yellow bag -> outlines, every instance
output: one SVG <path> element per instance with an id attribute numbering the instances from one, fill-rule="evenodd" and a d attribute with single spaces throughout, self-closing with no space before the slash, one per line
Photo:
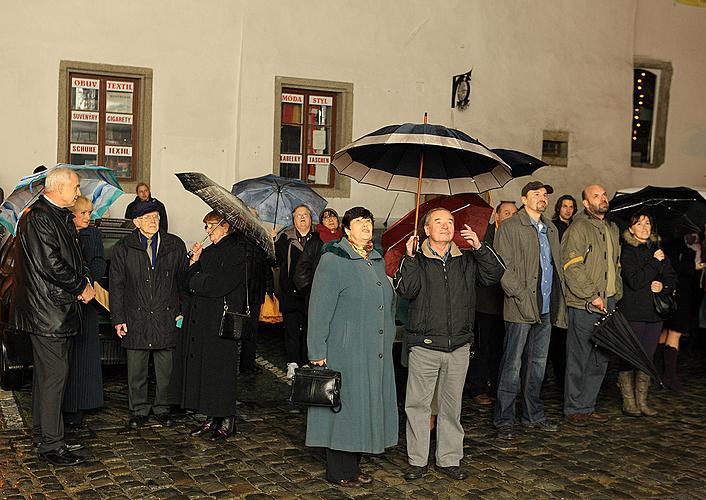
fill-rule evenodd
<path id="1" fill-rule="evenodd" d="M 278 298 L 274 295 L 266 294 L 265 299 L 261 307 L 259 318 L 259 322 L 271 323 L 271 324 L 283 322 L 283 317 L 280 311 Z"/>

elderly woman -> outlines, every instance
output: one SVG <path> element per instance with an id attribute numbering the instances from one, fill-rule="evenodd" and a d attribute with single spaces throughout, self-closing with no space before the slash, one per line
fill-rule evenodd
<path id="1" fill-rule="evenodd" d="M 220 338 L 218 334 L 225 302 L 231 312 L 244 312 L 246 301 L 246 246 L 244 238 L 240 237 L 218 212 L 212 211 L 203 218 L 204 228 L 212 244 L 204 249 L 198 242 L 193 245 L 187 276 L 187 287 L 191 298 L 184 319 L 186 342 L 182 361 L 183 379 L 181 404 L 183 408 L 192 409 L 207 416 L 205 421 L 190 434 L 219 442 L 226 439 L 235 431 L 236 385 L 240 352 L 240 342 Z"/>
<path id="2" fill-rule="evenodd" d="M 70 429 L 82 428 L 84 411 L 94 409 L 103 406 L 103 393 L 101 363 L 101 350 L 98 327 L 98 308 L 102 306 L 93 301 L 82 306 L 82 321 L 81 332 L 72 338 L 72 352 L 69 373 L 62 406 L 65 426 Z M 87 197 L 79 196 L 71 210 L 74 215 L 73 222 L 78 232 L 84 262 L 88 268 L 93 283 L 103 277 L 107 267 L 101 235 L 98 228 L 89 226 L 93 205 Z"/>
<path id="3" fill-rule="evenodd" d="M 326 366 L 342 373 L 341 412 L 333 413 L 329 408 L 313 407 L 308 409 L 306 446 L 326 447 L 327 479 L 332 483 L 347 487 L 359 487 L 372 481 L 371 477 L 360 472 L 361 453 L 382 453 L 386 448 L 396 445 L 398 440 L 398 418 L 392 354 L 392 346 L 395 333 L 394 312 L 392 308 L 393 290 L 386 275 L 382 257 L 373 247 L 373 214 L 363 207 L 355 207 L 345 212 L 342 223 L 346 237 L 325 247 L 314 277 L 309 308 L 308 353 L 312 364 Z"/>
<path id="4" fill-rule="evenodd" d="M 676 274 L 665 254 L 658 246 L 659 238 L 653 230 L 653 222 L 651 216 L 644 212 L 638 212 L 632 215 L 628 228 L 623 234 L 624 241 L 621 251 L 621 261 L 623 285 L 623 295 L 619 307 L 650 358 L 654 355 L 662 327 L 663 319 L 656 314 L 653 299 L 653 293 L 672 293 L 676 285 Z M 648 406 L 647 398 L 650 381 L 649 375 L 640 371 L 634 371 L 632 367 L 621 360 L 618 370 L 618 382 L 622 397 L 622 410 L 625 415 L 634 417 L 645 416 L 656 416 L 657 412 Z"/>

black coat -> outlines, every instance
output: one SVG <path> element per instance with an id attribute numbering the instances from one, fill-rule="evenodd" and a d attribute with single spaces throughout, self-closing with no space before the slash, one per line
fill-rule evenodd
<path id="1" fill-rule="evenodd" d="M 110 298 L 111 320 L 113 325 L 127 323 L 127 334 L 122 340 L 122 347 L 129 349 L 160 349 L 173 348 L 176 344 L 176 329 L 175 318 L 180 313 L 179 290 L 185 274 L 187 262 L 185 244 L 179 237 L 160 231 L 160 240 L 155 268 L 151 269 L 148 255 L 139 238 L 138 229 L 123 238 L 114 246 L 110 269 Z"/>
<path id="2" fill-rule="evenodd" d="M 204 415 L 221 417 L 235 415 L 238 365 L 239 357 L 239 343 L 219 338 L 218 333 L 225 299 L 231 312 L 244 312 L 246 295 L 245 274 L 247 247 L 246 241 L 233 234 L 204 249 L 198 262 L 190 266 L 187 272 L 188 289 L 190 296 L 188 309 L 185 314 L 183 356 L 180 362 L 182 366 L 182 407 L 197 410 Z M 252 279 L 252 269 L 248 264 L 248 285 Z M 259 302 L 254 305 L 252 296 L 249 307 L 259 309 Z"/>
<path id="3" fill-rule="evenodd" d="M 296 236 L 296 229 L 292 227 L 283 232 L 276 241 L 275 246 L 277 265 L 279 269 L 280 309 L 282 313 L 292 312 L 296 311 L 306 314 L 306 294 L 303 290 L 299 290 L 294 283 L 294 275 L 298 261 L 303 251 L 303 247 L 299 242 Z M 306 244 L 312 239 L 319 239 L 318 234 L 312 231 L 307 236 Z"/>
<path id="4" fill-rule="evenodd" d="M 103 307 L 94 300 L 88 304 L 82 305 L 83 317 L 81 332 L 72 338 L 71 362 L 64 396 L 63 411 L 68 412 L 73 412 L 101 407 L 103 403 L 103 393 L 101 363 L 101 347 L 99 335 L 99 308 Z M 101 279 L 104 275 L 107 267 L 100 230 L 95 227 L 88 227 L 79 232 L 80 241 L 84 260 L 90 271 L 92 284 Z"/>
<path id="5" fill-rule="evenodd" d="M 476 297 L 476 285 L 481 284 L 487 286 L 499 282 L 504 272 L 503 264 L 489 246 L 484 244 L 476 251 L 461 251 L 452 241 L 451 246 L 451 254 L 446 263 L 431 253 L 428 239 L 420 245 L 421 250 L 413 258 L 405 255 L 395 276 L 395 287 L 401 296 L 410 300 L 409 315 L 406 338 L 408 347 L 419 346 L 434 350 L 450 352 L 466 344 L 473 342 L 473 331 Z"/>
<path id="6" fill-rule="evenodd" d="M 88 270 L 82 260 L 78 234 L 73 223 L 73 215 L 68 209 L 56 207 L 41 195 L 27 213 L 20 218 L 17 235 L 19 241 L 15 263 L 11 318 L 10 324 L 15 329 L 43 336 L 64 337 L 74 335 L 80 330 L 80 317 L 78 297 L 88 283 Z"/>
<path id="7" fill-rule="evenodd" d="M 669 294 L 675 290 L 677 278 L 668 257 L 660 261 L 653 257 L 657 248 L 654 242 L 641 243 L 637 240 L 626 230 L 624 234 L 624 243 L 621 250 L 621 273 L 623 281 L 623 296 L 618 306 L 628 321 L 641 322 L 660 322 L 664 320 L 656 314 L 653 301 L 653 293 L 650 287 L 652 281 L 662 281 L 664 288 L 663 292 Z"/>
<path id="8" fill-rule="evenodd" d="M 125 218 L 132 219 L 133 217 L 132 215 L 137 206 L 143 203 L 147 203 L 151 202 L 157 205 L 159 216 L 160 214 L 160 223 L 159 227 L 161 232 L 168 232 L 168 222 L 166 209 L 163 203 L 155 198 L 150 197 L 147 201 L 143 201 L 137 196 L 126 208 L 125 214 Z"/>
<path id="9" fill-rule="evenodd" d="M 476 312 L 498 316 L 502 316 L 503 312 L 504 293 L 500 282 L 487 286 L 478 283 L 476 287 Z M 492 247 L 496 229 L 496 224 L 489 224 L 483 242 Z"/>

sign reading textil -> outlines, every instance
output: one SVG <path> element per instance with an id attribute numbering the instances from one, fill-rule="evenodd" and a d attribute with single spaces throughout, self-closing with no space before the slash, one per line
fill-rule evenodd
<path id="1" fill-rule="evenodd" d="M 105 156 L 115 156 L 132 157 L 132 147 L 122 146 L 105 146 Z"/>
<path id="2" fill-rule="evenodd" d="M 109 91 L 133 92 L 133 82 L 107 81 L 106 84 L 106 89 Z"/>

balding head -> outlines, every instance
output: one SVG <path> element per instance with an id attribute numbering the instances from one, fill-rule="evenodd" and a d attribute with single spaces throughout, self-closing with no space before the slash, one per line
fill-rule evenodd
<path id="1" fill-rule="evenodd" d="M 597 218 L 602 219 L 608 211 L 609 207 L 608 199 L 606 191 L 601 185 L 593 184 L 592 185 L 586 186 L 582 192 L 582 204 L 589 213 Z"/>

